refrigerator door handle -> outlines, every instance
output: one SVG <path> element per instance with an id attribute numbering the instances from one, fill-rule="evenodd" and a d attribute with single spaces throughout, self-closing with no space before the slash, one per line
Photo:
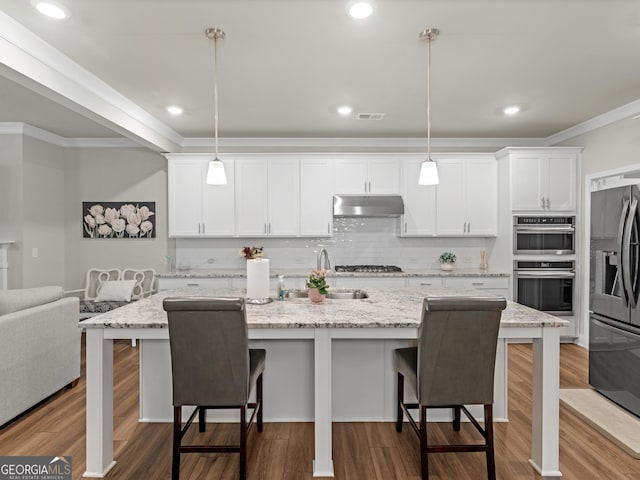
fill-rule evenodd
<path id="1" fill-rule="evenodd" d="M 629 307 L 628 291 L 625 279 L 627 271 L 625 263 L 627 258 L 624 246 L 624 237 L 626 221 L 628 217 L 629 209 L 630 205 L 628 200 L 625 200 L 623 206 L 619 225 L 617 241 L 619 255 L 617 279 L 620 281 L 621 285 L 622 300 L 625 307 Z"/>
<path id="2" fill-rule="evenodd" d="M 635 219 L 637 215 L 638 203 L 637 199 L 633 198 L 626 217 L 623 239 L 623 261 L 624 265 L 623 272 L 623 283 L 626 290 L 626 295 L 628 304 L 631 308 L 635 308 L 637 304 L 637 300 L 635 296 L 634 287 L 635 283 L 632 279 L 637 275 L 637 265 L 632 265 L 632 261 L 637 263 L 637 255 L 631 255 L 631 243 L 634 226 L 636 229 Z"/>

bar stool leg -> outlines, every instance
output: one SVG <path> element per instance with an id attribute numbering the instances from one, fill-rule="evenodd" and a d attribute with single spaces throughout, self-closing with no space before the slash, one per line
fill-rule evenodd
<path id="1" fill-rule="evenodd" d="M 181 416 L 182 411 L 181 407 L 174 407 L 174 414 L 173 437 L 172 460 L 172 480 L 179 480 L 180 462 L 180 450 L 181 438 L 182 420 Z"/>
<path id="2" fill-rule="evenodd" d="M 396 428 L 397 432 L 402 432 L 403 426 L 404 415 L 402 405 L 404 402 L 404 377 L 399 371 L 397 374 L 397 417 Z"/>
<path id="3" fill-rule="evenodd" d="M 422 480 L 428 480 L 429 474 L 427 444 L 427 407 L 420 405 L 420 452 L 421 462 Z"/>
<path id="4" fill-rule="evenodd" d="M 485 405 L 484 408 L 485 426 L 486 442 L 488 447 L 486 452 L 487 462 L 488 480 L 496 480 L 494 448 L 493 425 L 492 405 Z"/>

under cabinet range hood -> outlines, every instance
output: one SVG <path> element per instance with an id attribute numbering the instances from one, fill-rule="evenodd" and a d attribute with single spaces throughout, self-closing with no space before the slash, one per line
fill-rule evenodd
<path id="1" fill-rule="evenodd" d="M 396 217 L 404 214 L 404 204 L 401 195 L 334 195 L 333 200 L 333 215 L 345 217 Z"/>

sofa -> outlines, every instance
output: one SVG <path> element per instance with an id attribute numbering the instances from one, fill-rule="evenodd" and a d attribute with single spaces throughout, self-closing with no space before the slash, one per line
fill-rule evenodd
<path id="1" fill-rule="evenodd" d="M 63 291 L 62 287 L 49 286 L 36 288 L 8 290 L 0 290 L 0 427 L 64 387 L 74 385 L 80 376 L 81 350 L 81 331 L 78 326 L 78 315 L 79 303 L 77 297 L 63 298 Z"/>

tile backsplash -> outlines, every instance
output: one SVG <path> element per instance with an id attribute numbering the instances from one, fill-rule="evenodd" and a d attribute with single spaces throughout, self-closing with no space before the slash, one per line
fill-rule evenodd
<path id="1" fill-rule="evenodd" d="M 175 266 L 181 269 L 245 269 L 245 260 L 238 255 L 242 246 L 263 246 L 264 257 L 270 259 L 272 268 L 315 268 L 318 251 L 323 248 L 327 249 L 332 266 L 352 264 L 377 264 L 396 265 L 406 269 L 428 269 L 439 268 L 438 256 L 446 250 L 456 254 L 458 268 L 477 268 L 480 264 L 480 250 L 486 250 L 491 267 L 491 252 L 494 242 L 493 238 L 414 238 L 398 236 L 400 225 L 399 218 L 342 217 L 334 219 L 334 233 L 332 238 L 236 238 L 214 239 L 177 239 Z"/>

